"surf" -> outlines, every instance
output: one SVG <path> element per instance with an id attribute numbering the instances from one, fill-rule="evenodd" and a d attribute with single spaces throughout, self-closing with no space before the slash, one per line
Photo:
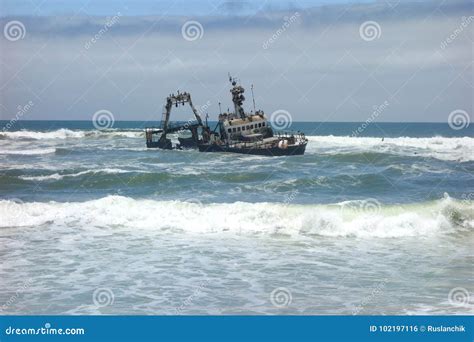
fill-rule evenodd
<path id="1" fill-rule="evenodd" d="M 38 131 L 24 130 L 0 132 L 0 139 L 19 140 L 56 140 L 73 139 L 102 138 L 113 137 L 136 138 L 144 137 L 144 131 L 137 129 L 128 129 L 124 130 L 120 129 L 94 130 L 74 130 L 64 128 L 50 131 Z"/>
<path id="2" fill-rule="evenodd" d="M 83 202 L 23 202 L 19 200 L 0 200 L 0 213 L 3 218 L 0 227 L 7 228 L 27 226 L 38 227 L 45 225 L 65 227 L 75 226 L 80 227 L 139 229 L 165 231 L 188 234 L 224 234 L 278 236 L 286 236 L 294 238 L 314 238 L 319 236 L 338 238 L 379 238 L 424 237 L 471 233 L 474 228 L 474 208 L 472 200 L 462 200 L 454 199 L 446 195 L 443 199 L 426 202 L 401 205 L 384 205 L 374 199 L 323 204 L 305 205 L 286 203 L 249 203 L 245 202 L 223 203 L 203 203 L 195 199 L 176 201 L 162 201 L 146 199 L 136 199 L 120 196 L 110 196 Z M 156 219 L 160 212 L 160 220 Z"/>
<path id="3" fill-rule="evenodd" d="M 341 155 L 359 155 L 363 157 L 365 154 L 369 154 L 369 158 L 374 155 L 395 155 L 413 157 L 419 157 L 432 158 L 447 161 L 457 161 L 461 162 L 474 161 L 474 138 L 470 137 L 432 137 L 428 138 L 400 137 L 393 138 L 363 137 L 337 136 L 330 135 L 326 136 L 307 136 L 309 141 L 308 148 L 310 152 L 320 154 L 336 156 Z"/>

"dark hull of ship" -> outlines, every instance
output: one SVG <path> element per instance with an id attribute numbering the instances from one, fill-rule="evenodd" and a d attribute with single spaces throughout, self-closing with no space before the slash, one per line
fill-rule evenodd
<path id="1" fill-rule="evenodd" d="M 274 156 L 303 155 L 307 144 L 305 142 L 304 144 L 294 145 L 289 145 L 286 149 L 282 149 L 276 146 L 272 147 L 264 148 L 252 148 L 248 147 L 244 148 L 227 146 L 226 145 L 206 144 L 199 144 L 198 147 L 200 152 L 218 152 L 237 153 L 253 155 Z"/>

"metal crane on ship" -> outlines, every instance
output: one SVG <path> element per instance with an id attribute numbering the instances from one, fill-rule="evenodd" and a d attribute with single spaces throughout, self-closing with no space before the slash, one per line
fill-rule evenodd
<path id="1" fill-rule="evenodd" d="M 161 124 L 159 128 L 151 127 L 145 129 L 146 137 L 147 147 L 152 148 L 171 149 L 173 148 L 171 140 L 167 138 L 167 134 L 189 130 L 191 133 L 191 138 L 183 138 L 179 137 L 180 147 L 196 147 L 199 140 L 198 129 L 200 127 L 207 127 L 203 122 L 198 110 L 194 107 L 190 93 L 186 92 L 180 92 L 178 89 L 177 94 L 170 94 L 166 99 L 166 104 L 162 116 Z M 196 120 L 194 121 L 183 123 L 170 124 L 170 119 L 172 108 L 184 104 L 189 104 Z M 160 134 L 159 139 L 155 138 L 157 134 Z"/>

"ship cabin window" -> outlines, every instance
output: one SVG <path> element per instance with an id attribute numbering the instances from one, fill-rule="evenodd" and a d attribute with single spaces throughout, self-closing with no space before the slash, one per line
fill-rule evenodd
<path id="1" fill-rule="evenodd" d="M 265 122 L 264 123 L 263 121 L 262 126 L 265 126 Z"/>
<path id="2" fill-rule="evenodd" d="M 254 127 L 253 123 L 250 128 L 253 129 Z"/>
<path id="3" fill-rule="evenodd" d="M 230 128 L 228 128 L 228 133 L 231 133 L 232 131 L 232 129 Z"/>
<path id="4" fill-rule="evenodd" d="M 258 124 L 259 129 L 262 125 L 261 123 L 258 123 Z"/>
<path id="5" fill-rule="evenodd" d="M 234 133 L 236 132 L 236 128 L 235 127 L 232 129 Z"/>

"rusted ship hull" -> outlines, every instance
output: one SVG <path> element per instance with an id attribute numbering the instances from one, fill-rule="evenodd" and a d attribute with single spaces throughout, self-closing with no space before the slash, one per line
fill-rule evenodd
<path id="1" fill-rule="evenodd" d="M 200 152 L 216 152 L 237 153 L 253 155 L 274 156 L 280 156 L 303 155 L 307 144 L 304 144 L 289 146 L 285 149 L 282 149 L 277 146 L 272 147 L 260 148 L 262 147 L 255 148 L 247 147 L 243 148 L 239 147 L 233 147 L 224 145 L 210 144 L 199 144 L 198 147 Z"/>

